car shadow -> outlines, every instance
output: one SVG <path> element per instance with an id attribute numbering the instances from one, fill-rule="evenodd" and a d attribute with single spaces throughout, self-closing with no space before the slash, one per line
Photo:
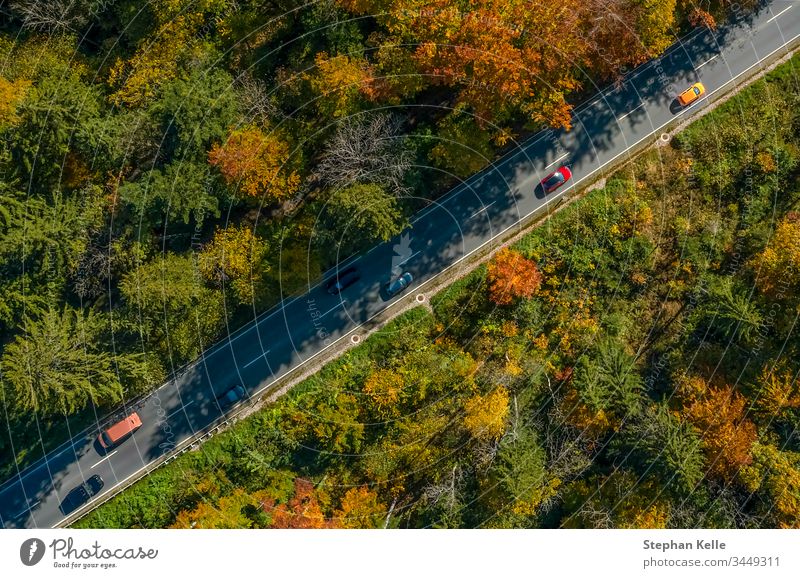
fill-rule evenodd
<path id="1" fill-rule="evenodd" d="M 677 114 L 685 109 L 685 107 L 679 103 L 679 102 L 676 97 L 671 103 L 670 102 L 669 109 L 671 114 Z"/>
<path id="2" fill-rule="evenodd" d="M 104 448 L 100 443 L 99 436 L 94 439 L 93 446 L 94 449 L 99 455 L 104 456 L 113 451 L 113 447 L 108 448 Z"/>
<path id="3" fill-rule="evenodd" d="M 542 199 L 546 198 L 547 194 L 544 189 L 544 188 L 541 183 L 538 183 L 534 188 L 533 192 L 535 197 L 538 199 Z"/>

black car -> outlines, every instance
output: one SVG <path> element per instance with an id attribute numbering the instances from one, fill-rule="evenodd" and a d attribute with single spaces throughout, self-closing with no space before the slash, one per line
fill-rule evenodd
<path id="1" fill-rule="evenodd" d="M 61 503 L 60 508 L 62 513 L 66 515 L 74 511 L 87 502 L 103 488 L 104 482 L 99 475 L 93 475 L 84 482 L 70 491 Z"/>
<path id="2" fill-rule="evenodd" d="M 247 393 L 243 385 L 237 384 L 227 390 L 217 398 L 218 401 L 221 408 L 224 409 L 231 407 L 246 397 Z"/>
<path id="3" fill-rule="evenodd" d="M 353 284 L 360 279 L 360 275 L 354 266 L 341 271 L 340 271 L 326 283 L 326 290 L 329 294 L 334 295 L 338 294 L 345 289 Z"/>

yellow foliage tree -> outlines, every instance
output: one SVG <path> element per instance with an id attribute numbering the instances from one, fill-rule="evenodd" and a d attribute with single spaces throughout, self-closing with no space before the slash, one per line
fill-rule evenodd
<path id="1" fill-rule="evenodd" d="M 182 529 L 194 528 L 203 529 L 227 529 L 248 528 L 252 526 L 252 521 L 242 512 L 245 506 L 255 506 L 256 500 L 242 489 L 236 489 L 233 494 L 220 498 L 216 504 L 209 500 L 203 500 L 192 510 L 181 511 L 176 517 L 175 521 L 171 527 Z"/>
<path id="2" fill-rule="evenodd" d="M 17 108 L 24 98 L 31 82 L 24 79 L 19 79 L 15 81 L 9 81 L 0 75 L 0 127 L 7 125 L 14 125 L 19 119 L 17 112 Z"/>
<path id="3" fill-rule="evenodd" d="M 218 168 L 227 183 L 235 188 L 243 195 L 249 197 L 265 196 L 268 203 L 284 199 L 296 191 L 300 183 L 300 177 L 293 171 L 287 172 L 284 166 L 289 157 L 289 146 L 274 133 L 264 134 L 258 127 L 247 127 L 232 132 L 224 144 L 215 144 L 209 154 L 209 163 Z"/>
<path id="4" fill-rule="evenodd" d="M 118 59 L 109 72 L 108 84 L 116 90 L 109 97 L 110 102 L 118 106 L 125 105 L 132 108 L 142 106 L 153 99 L 162 85 L 177 76 L 180 59 L 197 47 L 198 41 L 195 33 L 202 21 L 200 14 L 186 14 L 175 17 L 164 24 L 139 47 L 133 57 L 126 61 Z"/>
<path id="5" fill-rule="evenodd" d="M 372 100 L 375 96 L 372 69 L 366 61 L 360 58 L 345 55 L 329 56 L 322 51 L 316 55 L 315 60 L 316 68 L 305 76 L 309 83 L 312 90 L 317 97 L 316 105 L 321 114 L 328 117 L 338 118 L 350 115 L 357 110 L 360 99 Z"/>
<path id="6" fill-rule="evenodd" d="M 377 494 L 366 487 L 350 488 L 343 497 L 339 509 L 333 514 L 339 528 L 378 528 L 386 512 L 385 506 L 379 502 Z"/>
<path id="7" fill-rule="evenodd" d="M 757 492 L 764 495 L 763 502 L 766 516 L 773 518 L 775 525 L 782 528 L 800 528 L 800 454 L 789 451 L 782 451 L 772 445 L 756 443 L 753 448 L 753 465 L 741 469 L 740 478 L 750 492 Z"/>
<path id="8" fill-rule="evenodd" d="M 781 365 L 777 367 L 767 364 L 763 369 L 759 381 L 759 392 L 755 404 L 758 410 L 770 417 L 777 417 L 786 410 L 800 408 L 800 381 L 794 372 Z"/>
<path id="9" fill-rule="evenodd" d="M 199 267 L 201 274 L 207 281 L 230 286 L 239 302 L 244 303 L 252 302 L 255 293 L 255 289 L 259 287 L 265 267 L 264 258 L 267 251 L 267 246 L 265 241 L 253 233 L 251 228 L 241 226 L 217 230 L 212 240 L 202 251 L 199 256 Z"/>
<path id="10" fill-rule="evenodd" d="M 377 407 L 380 413 L 384 415 L 396 414 L 396 407 L 400 400 L 403 389 L 404 381 L 401 375 L 394 371 L 386 369 L 378 369 L 370 374 L 365 383 L 364 387 L 364 391 L 370 398 Z"/>
<path id="11" fill-rule="evenodd" d="M 796 293 L 796 289 L 800 283 L 800 214 L 790 213 L 785 219 L 778 224 L 773 237 L 767 247 L 753 259 L 752 266 L 757 275 L 756 284 L 762 292 L 777 299 L 784 299 Z"/>
<path id="12" fill-rule="evenodd" d="M 484 440 L 499 439 L 505 431 L 509 409 L 509 392 L 505 387 L 499 386 L 486 395 L 478 395 L 466 400 L 465 407 L 464 425 L 473 437 Z"/>

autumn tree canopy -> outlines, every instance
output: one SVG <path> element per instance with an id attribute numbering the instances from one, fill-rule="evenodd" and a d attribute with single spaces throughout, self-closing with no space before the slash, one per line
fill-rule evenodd
<path id="1" fill-rule="evenodd" d="M 298 189 L 301 178 L 293 171 L 285 166 L 289 158 L 289 146 L 275 133 L 264 134 L 258 127 L 246 127 L 233 131 L 225 142 L 215 144 L 208 155 L 209 162 L 219 170 L 226 182 L 243 196 L 261 198 L 268 203 L 285 199 Z"/>
<path id="2" fill-rule="evenodd" d="M 262 275 L 266 272 L 267 266 L 265 262 L 268 247 L 265 241 L 253 233 L 250 227 L 241 226 L 217 230 L 212 240 L 199 255 L 199 269 L 205 279 L 218 285 L 230 285 L 238 301 L 242 303 L 251 303 L 254 297 L 256 286 L 263 282 Z"/>
<path id="3" fill-rule="evenodd" d="M 499 305 L 509 305 L 517 298 L 529 298 L 535 294 L 542 282 L 543 277 L 535 263 L 514 250 L 506 248 L 499 251 L 488 265 L 487 280 L 490 300 Z"/>

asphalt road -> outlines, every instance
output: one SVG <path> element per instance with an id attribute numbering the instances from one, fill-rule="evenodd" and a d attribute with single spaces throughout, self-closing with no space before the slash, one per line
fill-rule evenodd
<path id="1" fill-rule="evenodd" d="M 420 212 L 402 237 L 380 245 L 352 262 L 361 270 L 361 280 L 338 296 L 330 296 L 319 285 L 303 296 L 288 301 L 216 345 L 175 378 L 135 407 L 145 425 L 110 454 L 101 455 L 95 442 L 97 430 L 81 434 L 0 487 L 0 521 L 4 528 L 56 527 L 66 521 L 58 506 L 70 489 L 96 473 L 106 481 L 101 496 L 148 469 L 157 460 L 199 432 L 224 419 L 215 397 L 234 384 L 243 383 L 252 395 L 291 370 L 308 361 L 398 300 L 383 300 L 380 286 L 401 270 L 413 273 L 414 281 L 404 295 L 420 293 L 427 282 L 540 209 L 580 183 L 593 180 L 603 168 L 625 156 L 677 118 L 691 114 L 750 75 L 786 53 L 790 44 L 800 36 L 800 1 L 773 0 L 759 12 L 713 32 L 700 30 L 672 46 L 665 55 L 631 72 L 620 85 L 606 90 L 575 110 L 572 131 L 543 131 L 492 166 L 467 180 L 435 204 Z M 574 178 L 557 192 L 545 196 L 533 190 L 540 179 L 559 165 L 570 165 Z M 706 84 L 707 96 L 687 109 L 675 110 L 674 96 L 697 80 Z"/>

